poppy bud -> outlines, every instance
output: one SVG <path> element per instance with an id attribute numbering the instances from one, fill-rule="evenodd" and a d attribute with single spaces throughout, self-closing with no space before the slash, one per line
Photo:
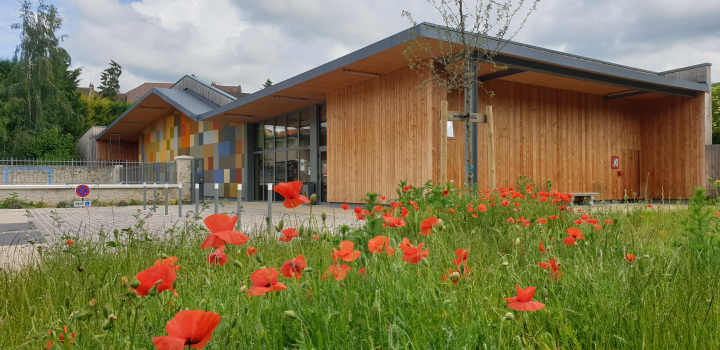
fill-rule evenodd
<path id="1" fill-rule="evenodd" d="M 299 226 L 298 228 L 298 232 L 299 236 L 304 236 L 304 232 L 305 230 L 304 226 Z"/>
<path id="2" fill-rule="evenodd" d="M 242 287 L 241 285 L 240 291 L 241 293 L 245 293 L 247 290 L 247 288 L 244 284 Z"/>
<path id="3" fill-rule="evenodd" d="M 312 194 L 310 198 L 310 204 L 313 205 L 315 204 L 316 200 L 316 194 Z"/>
<path id="4" fill-rule="evenodd" d="M 373 303 L 372 306 L 372 311 L 377 313 L 378 312 L 380 311 L 380 304 L 378 299 L 376 298 Z"/>
<path id="5" fill-rule="evenodd" d="M 502 319 L 503 321 L 510 320 L 514 320 L 515 318 L 514 314 L 511 312 L 507 312 Z"/>
<path id="6" fill-rule="evenodd" d="M 231 318 L 230 326 L 231 328 L 235 328 L 237 324 L 238 321 L 237 316 L 233 316 L 232 320 Z"/>
<path id="7" fill-rule="evenodd" d="M 291 310 L 289 310 L 284 312 L 284 316 L 285 316 L 291 319 L 297 319 L 297 316 L 295 312 Z"/>
<path id="8" fill-rule="evenodd" d="M 126 276 L 122 276 L 121 281 L 121 282 L 123 286 L 123 287 L 127 287 L 129 280 L 130 279 Z"/>
<path id="9" fill-rule="evenodd" d="M 262 339 L 263 338 L 265 334 L 265 330 L 262 324 L 258 323 L 255 328 L 255 334 L 258 339 Z"/>
<path id="10" fill-rule="evenodd" d="M 446 231 L 447 227 L 445 226 L 443 226 L 441 230 L 444 231 Z"/>
<path id="11" fill-rule="evenodd" d="M 110 314 L 110 309 L 107 305 L 103 307 L 103 315 L 104 317 L 108 317 Z"/>
<path id="12" fill-rule="evenodd" d="M 56 344 L 53 344 L 50 348 L 50 350 L 62 350 L 62 347 L 61 349 L 60 345 Z"/>
<path id="13" fill-rule="evenodd" d="M 328 229 L 327 228 L 323 228 L 323 230 L 321 232 L 321 237 L 322 239 L 326 239 L 328 238 L 330 234 Z"/>
<path id="14" fill-rule="evenodd" d="M 96 305 L 96 299 L 91 299 L 90 303 L 89 301 L 89 306 L 91 307 L 95 307 Z"/>
<path id="15" fill-rule="evenodd" d="M 275 229 L 277 232 L 281 232 L 282 230 L 282 229 L 279 225 L 275 225 Z"/>
<path id="16" fill-rule="evenodd" d="M 521 240 L 518 238 L 516 238 L 515 243 L 515 245 L 519 245 L 521 244 Z"/>
<path id="17" fill-rule="evenodd" d="M 460 263 L 459 268 L 459 270 L 458 268 L 460 274 L 465 275 L 466 270 L 465 263 Z"/>
<path id="18" fill-rule="evenodd" d="M 237 260 L 233 260 L 232 262 L 233 266 L 237 267 L 235 268 L 240 268 L 242 267 L 240 262 Z"/>
<path id="19" fill-rule="evenodd" d="M 442 229 L 444 227 L 444 223 L 442 219 L 438 219 L 437 225 L 436 226 Z"/>
<path id="20" fill-rule="evenodd" d="M 278 224 L 278 225 L 280 229 L 280 230 L 284 229 L 284 220 L 281 219 Z"/>
<path id="21" fill-rule="evenodd" d="M 261 254 L 259 253 L 258 252 L 255 256 L 255 259 L 258 263 L 263 264 L 264 262 L 264 261 Z"/>
<path id="22" fill-rule="evenodd" d="M 450 299 L 446 299 L 443 303 L 443 305 L 447 305 L 451 303 L 451 300 Z"/>
<path id="23" fill-rule="evenodd" d="M 113 328 L 115 324 L 114 320 L 111 319 L 107 319 L 105 323 L 102 325 L 101 329 L 105 330 L 109 330 Z"/>
<path id="24" fill-rule="evenodd" d="M 396 238 L 390 237 L 389 240 L 389 246 L 394 247 L 392 248 L 396 248 L 397 247 L 397 243 L 395 239 Z"/>
<path id="25" fill-rule="evenodd" d="M 310 267 L 306 267 L 303 271 L 303 273 L 314 273 L 315 271 L 314 269 Z"/>
<path id="26" fill-rule="evenodd" d="M 422 264 L 427 267 L 429 267 L 429 263 L 428 260 L 424 257 L 422 257 L 421 260 Z"/>
<path id="27" fill-rule="evenodd" d="M 323 221 L 324 222 L 326 220 L 327 216 L 325 212 L 323 211 L 321 214 L 321 218 Z"/>
<path id="28" fill-rule="evenodd" d="M 650 256 L 648 255 L 644 255 L 643 258 L 650 258 Z"/>
<path id="29" fill-rule="evenodd" d="M 161 258 L 163 259 L 167 259 L 168 257 L 166 254 L 161 252 L 160 255 Z"/>
<path id="30" fill-rule="evenodd" d="M 85 269 L 81 266 L 78 266 L 77 269 L 79 272 L 83 272 L 84 270 Z"/>
<path id="31" fill-rule="evenodd" d="M 501 265 L 506 267 L 507 265 L 508 267 L 509 263 L 505 261 L 504 260 L 501 264 Z"/>
<path id="32" fill-rule="evenodd" d="M 36 308 L 34 306 L 30 306 L 29 311 L 30 317 L 34 317 L 34 316 L 36 312 Z"/>
<path id="33" fill-rule="evenodd" d="M 64 301 L 64 304 L 66 308 L 69 308 L 70 306 L 71 301 L 70 297 L 66 297 Z"/>
<path id="34" fill-rule="evenodd" d="M 140 286 L 140 281 L 136 279 L 133 279 L 132 281 L 128 283 L 128 286 L 136 289 L 137 288 Z"/>
<path id="35" fill-rule="evenodd" d="M 148 291 L 148 295 L 152 297 L 157 296 L 158 294 L 157 285 L 155 285 Z"/>

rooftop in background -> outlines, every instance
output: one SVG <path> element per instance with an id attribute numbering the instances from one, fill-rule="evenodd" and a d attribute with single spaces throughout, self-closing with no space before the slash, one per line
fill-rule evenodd
<path id="1" fill-rule="evenodd" d="M 149 91 L 153 88 L 170 88 L 174 83 L 158 83 L 146 82 L 132 89 L 127 91 L 127 102 L 133 103 L 139 99 L 143 96 Z"/>
<path id="2" fill-rule="evenodd" d="M 243 93 L 241 85 L 235 86 L 228 86 L 218 85 L 214 82 L 212 82 L 211 86 L 212 86 L 236 98 L 236 99 L 250 94 L 247 93 Z"/>

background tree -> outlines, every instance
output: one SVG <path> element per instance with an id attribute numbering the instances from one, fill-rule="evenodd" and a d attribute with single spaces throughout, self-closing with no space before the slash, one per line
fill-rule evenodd
<path id="1" fill-rule="evenodd" d="M 120 87 L 119 78 L 122 73 L 122 67 L 113 60 L 111 60 L 110 67 L 104 70 L 101 74 L 101 84 L 99 87 L 99 91 L 103 97 L 111 100 L 112 101 L 117 101 L 117 96 L 120 91 Z"/>
<path id="2" fill-rule="evenodd" d="M 465 114 L 470 114 L 470 92 L 475 84 L 482 89 L 482 83 L 478 81 L 478 73 L 491 66 L 496 70 L 508 69 L 506 66 L 496 65 L 493 59 L 509 40 L 513 38 L 524 25 L 530 14 L 534 11 L 539 0 L 508 0 L 504 1 L 480 0 L 474 2 L 459 0 L 427 0 L 441 15 L 444 27 L 426 27 L 436 29 L 438 39 L 437 43 L 424 40 L 412 28 L 409 33 L 412 39 L 404 54 L 409 63 L 409 67 L 423 79 L 422 87 L 432 85 L 444 88 L 449 92 L 465 92 Z M 471 145 L 471 125 L 469 118 L 465 123 L 466 170 L 465 181 L 470 186 L 472 173 L 471 166 L 471 156 L 474 149 Z M 527 11 L 515 30 L 510 29 L 514 19 L 522 11 Z M 401 15 L 410 20 L 413 26 L 417 26 L 410 13 L 404 10 Z M 492 91 L 487 91 L 488 95 L 493 96 Z"/>
<path id="3" fill-rule="evenodd" d="M 3 102 L 0 108 L 0 137 L 2 137 L 4 153 L 11 156 L 26 156 L 33 139 L 47 130 L 56 129 L 59 134 L 76 134 L 82 132 L 81 116 L 76 113 L 73 108 L 80 69 L 70 70 L 71 56 L 58 44 L 68 36 L 56 34 L 63 22 L 54 6 L 49 6 L 40 1 L 36 11 L 32 11 L 31 2 L 24 0 L 21 4 L 21 23 L 12 24 L 12 28 L 21 30 L 21 42 L 17 48 L 13 59 L 14 65 L 7 75 L 0 94 L 0 98 Z"/>
<path id="4" fill-rule="evenodd" d="M 273 85 L 273 82 L 269 79 L 268 78 L 264 84 L 263 83 L 263 88 L 265 88 L 269 87 Z"/>

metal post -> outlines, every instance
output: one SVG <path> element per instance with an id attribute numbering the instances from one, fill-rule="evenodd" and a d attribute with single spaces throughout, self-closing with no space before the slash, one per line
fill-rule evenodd
<path id="1" fill-rule="evenodd" d="M 143 183 L 143 210 L 146 210 L 146 201 L 147 203 L 146 194 L 146 183 Z"/>
<path id="2" fill-rule="evenodd" d="M 179 218 L 182 218 L 182 184 L 178 184 L 178 210 Z"/>
<path id="3" fill-rule="evenodd" d="M 195 215 L 199 215 L 199 185 L 197 182 L 195 185 Z"/>
<path id="4" fill-rule="evenodd" d="M 215 214 L 218 214 L 218 208 L 219 194 L 218 192 L 219 184 L 215 183 L 214 185 L 215 191 Z"/>
<path id="5" fill-rule="evenodd" d="M 241 231 L 242 228 L 241 223 L 241 206 L 242 188 L 242 184 L 238 184 L 237 187 L 237 218 L 238 216 L 237 225 Z"/>
<path id="6" fill-rule="evenodd" d="M 271 183 L 267 183 L 268 191 L 268 234 L 272 234 L 272 228 L 273 224 L 272 215 L 272 196 L 273 198 L 272 190 L 273 184 Z"/>
<path id="7" fill-rule="evenodd" d="M 156 212 L 156 206 L 155 204 L 157 200 L 156 195 L 157 197 L 157 184 L 155 183 L 153 183 L 153 198 L 155 199 L 153 205 L 153 212 Z"/>
<path id="8" fill-rule="evenodd" d="M 169 195 L 168 190 L 169 186 L 166 182 L 165 187 L 165 215 L 168 215 L 168 209 Z"/>

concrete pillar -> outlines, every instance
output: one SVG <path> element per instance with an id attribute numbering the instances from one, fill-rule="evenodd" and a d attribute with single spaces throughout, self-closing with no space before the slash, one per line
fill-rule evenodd
<path id="1" fill-rule="evenodd" d="M 175 157 L 177 177 L 177 183 L 183 185 L 183 189 L 184 188 L 190 189 L 191 185 L 192 157 L 188 156 L 178 156 Z M 186 191 L 183 191 L 183 201 L 187 200 L 188 202 L 190 199 L 190 190 Z"/>

